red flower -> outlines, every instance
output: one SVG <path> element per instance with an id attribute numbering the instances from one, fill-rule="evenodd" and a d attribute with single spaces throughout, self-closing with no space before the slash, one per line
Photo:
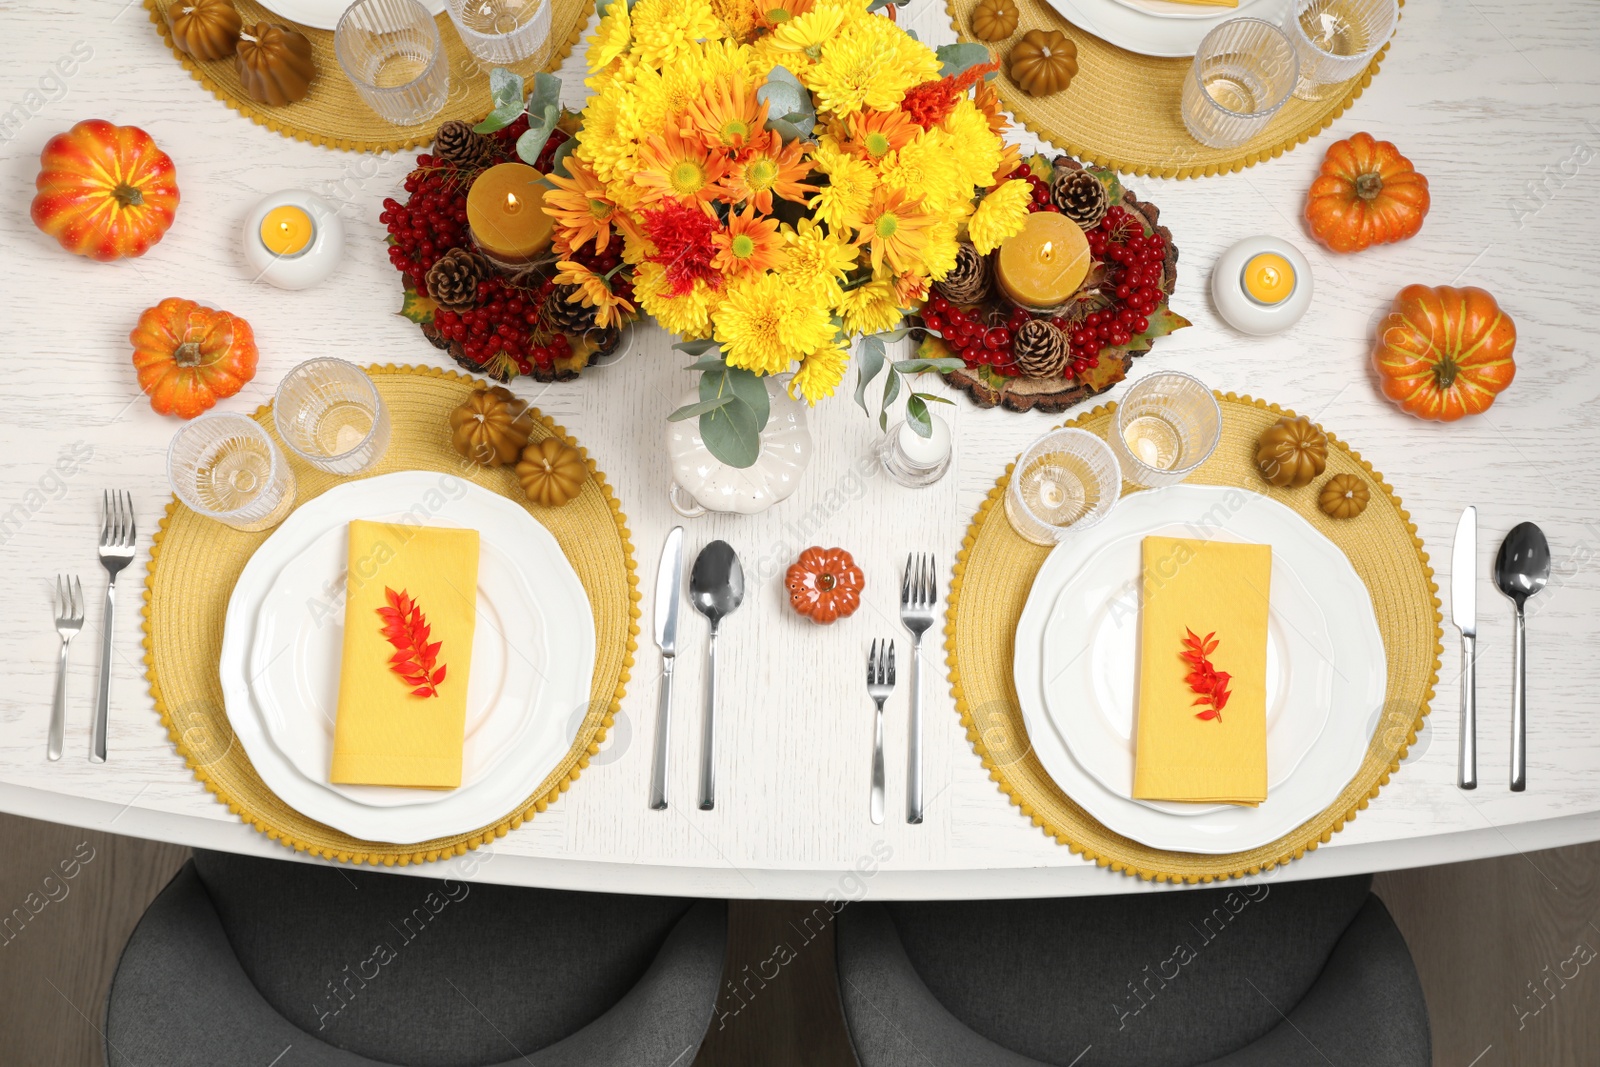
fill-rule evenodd
<path id="1" fill-rule="evenodd" d="M 422 697 L 438 697 L 437 687 L 445 678 L 447 665 L 435 667 L 442 642 L 429 642 L 431 629 L 422 611 L 404 590 L 398 593 L 386 587 L 385 592 L 388 606 L 375 609 L 384 623 L 381 633 L 397 651 L 389 660 L 390 669 L 412 687 L 412 695 Z"/>
<path id="2" fill-rule="evenodd" d="M 1228 685 L 1231 678 L 1230 673 L 1216 671 L 1208 656 L 1219 647 L 1214 632 L 1201 638 L 1186 627 L 1186 637 L 1183 641 L 1184 650 L 1179 655 L 1192 668 L 1184 680 L 1198 696 L 1192 705 L 1204 708 L 1195 716 L 1203 720 L 1221 719 L 1221 713 L 1231 695 Z"/>
<path id="3" fill-rule="evenodd" d="M 664 266 L 668 297 L 680 296 L 690 291 L 698 279 L 715 288 L 720 285 L 720 275 L 711 268 L 711 261 L 716 251 L 711 238 L 722 229 L 716 219 L 698 206 L 687 206 L 677 200 L 666 200 L 661 206 L 643 212 L 644 230 L 657 252 L 647 257 L 647 261 Z"/>

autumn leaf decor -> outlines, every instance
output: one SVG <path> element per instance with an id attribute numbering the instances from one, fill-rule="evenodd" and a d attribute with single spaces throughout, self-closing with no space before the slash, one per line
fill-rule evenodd
<path id="1" fill-rule="evenodd" d="M 1180 655 L 1191 669 L 1184 680 L 1197 696 L 1192 705 L 1202 708 L 1195 716 L 1203 720 L 1221 720 L 1221 713 L 1231 695 L 1228 685 L 1231 677 L 1229 673 L 1216 670 L 1208 657 L 1217 649 L 1219 643 L 1213 631 L 1202 638 L 1187 628 Z"/>
<path id="2" fill-rule="evenodd" d="M 442 642 L 429 642 L 431 629 L 422 610 L 404 589 L 398 593 L 385 587 L 387 606 L 374 609 L 383 621 L 382 634 L 397 651 L 389 659 L 390 669 L 412 687 L 411 695 L 426 698 L 439 696 L 437 687 L 445 679 L 447 665 L 436 665 Z"/>

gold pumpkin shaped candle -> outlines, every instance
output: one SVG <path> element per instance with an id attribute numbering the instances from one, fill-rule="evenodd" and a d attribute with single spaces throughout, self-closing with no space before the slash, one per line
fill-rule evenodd
<path id="1" fill-rule="evenodd" d="M 516 472 L 529 500 L 543 507 L 562 507 L 580 495 L 587 473 L 587 466 L 580 451 L 553 436 L 528 444 L 516 466 Z"/>
<path id="2" fill-rule="evenodd" d="M 317 73 L 310 41 L 306 36 L 286 26 L 259 21 L 240 34 L 235 60 L 236 71 L 242 86 L 251 99 L 270 106 L 281 106 L 301 100 L 306 96 Z"/>
<path id="3" fill-rule="evenodd" d="M 532 409 L 503 387 L 475 390 L 450 416 L 453 447 L 466 458 L 483 466 L 503 466 L 516 462 L 528 442 L 533 424 Z"/>
<path id="4" fill-rule="evenodd" d="M 165 11 L 175 48 L 199 60 L 210 61 L 223 59 L 234 54 L 242 28 L 242 19 L 231 0 L 175 0 Z"/>

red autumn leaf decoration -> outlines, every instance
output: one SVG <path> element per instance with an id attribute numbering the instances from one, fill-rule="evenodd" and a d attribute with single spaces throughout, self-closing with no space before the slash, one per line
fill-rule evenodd
<path id="1" fill-rule="evenodd" d="M 386 586 L 385 594 L 389 606 L 376 608 L 377 613 L 383 621 L 382 634 L 397 651 L 388 659 L 390 669 L 412 687 L 412 695 L 422 697 L 438 697 L 437 687 L 445 678 L 448 665 L 436 665 L 442 642 L 429 642 L 431 629 L 423 612 L 406 591 L 396 592 Z"/>
<path id="2" fill-rule="evenodd" d="M 1184 680 L 1198 696 L 1192 704 L 1203 708 L 1195 716 L 1204 720 L 1221 720 L 1221 713 L 1231 695 L 1228 685 L 1231 677 L 1229 673 L 1215 670 L 1209 658 L 1219 645 L 1214 632 L 1202 638 L 1186 627 L 1186 637 L 1182 643 L 1185 649 L 1179 654 L 1191 669 Z"/>

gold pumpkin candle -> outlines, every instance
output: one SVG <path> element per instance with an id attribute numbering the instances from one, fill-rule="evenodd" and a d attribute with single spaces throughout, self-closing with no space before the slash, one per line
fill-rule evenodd
<path id="1" fill-rule="evenodd" d="M 543 186 L 539 184 L 541 173 L 526 164 L 513 162 L 490 167 L 473 182 L 467 197 L 468 224 L 474 243 L 491 259 L 504 266 L 516 267 L 532 262 L 550 247 L 554 224 L 543 208 Z"/>
<path id="2" fill-rule="evenodd" d="M 1059 213 L 1040 211 L 1029 215 L 1021 232 L 1003 242 L 998 249 L 995 267 L 996 280 L 1003 293 L 1014 303 L 1029 310 L 1048 311 L 1068 301 L 1082 284 L 1090 269 L 1091 257 L 1087 241 L 1078 224 Z"/>

